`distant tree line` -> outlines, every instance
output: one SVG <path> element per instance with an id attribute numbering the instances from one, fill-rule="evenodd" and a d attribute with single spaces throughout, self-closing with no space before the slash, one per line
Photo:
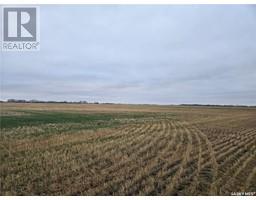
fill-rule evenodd
<path id="1" fill-rule="evenodd" d="M 101 103 L 97 102 L 79 101 L 50 101 L 36 100 L 32 100 L 14 99 L 8 99 L 7 101 L 1 100 L 0 101 L 0 102 L 17 103 L 59 103 L 76 104 L 110 104 L 110 105 L 115 103 Z M 208 104 L 179 104 L 179 106 L 185 106 L 202 107 L 251 107 L 256 108 L 256 106 L 242 105 L 226 105 Z M 143 105 L 148 105 L 146 104 L 140 104 Z"/>
<path id="2" fill-rule="evenodd" d="M 9 99 L 5 102 L 12 103 L 66 103 L 81 104 L 99 104 L 99 102 L 95 102 L 81 101 L 51 101 L 35 100 L 31 100 L 15 99 Z M 2 101 L 0 102 L 4 102 L 6 101 Z"/>
<path id="3" fill-rule="evenodd" d="M 227 104 L 225 105 L 211 104 L 180 104 L 180 106 L 196 106 L 201 107 L 199 106 L 203 107 L 201 106 L 206 107 L 256 107 L 256 106 L 242 105 L 231 105 Z"/>

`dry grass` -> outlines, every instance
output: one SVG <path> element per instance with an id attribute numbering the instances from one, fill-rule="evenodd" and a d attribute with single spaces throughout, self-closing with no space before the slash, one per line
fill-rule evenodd
<path id="1" fill-rule="evenodd" d="M 250 108 L 225 108 L 132 105 L 85 105 L 63 104 L 1 104 L 1 130 L 0 153 L 1 158 L 0 171 L 0 195 L 7 195 L 146 195 L 229 195 L 233 192 L 256 192 L 256 109 Z M 53 121 L 47 119 L 48 113 Z M 31 117 L 36 116 L 32 124 Z M 69 114 L 73 117 L 69 118 Z"/>

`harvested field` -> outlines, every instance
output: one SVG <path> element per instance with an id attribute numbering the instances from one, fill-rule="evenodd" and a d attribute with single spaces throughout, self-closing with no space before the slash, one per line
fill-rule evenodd
<path id="1" fill-rule="evenodd" d="M 256 192 L 256 108 L 232 108 L 208 107 L 129 105 L 100 105 L 56 104 L 35 104 L 1 103 L 1 130 L 0 153 L 1 157 L 0 172 L 0 195 L 229 195 L 233 192 Z"/>

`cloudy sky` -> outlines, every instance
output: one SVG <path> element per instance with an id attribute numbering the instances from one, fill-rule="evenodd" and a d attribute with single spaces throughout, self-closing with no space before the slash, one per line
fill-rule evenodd
<path id="1" fill-rule="evenodd" d="M 59 6 L 40 6 L 41 48 L 40 52 L 1 52 L 1 99 L 15 98 L 20 99 L 58 100 L 77 101 L 81 100 L 105 102 L 169 104 L 191 103 L 212 104 L 239 104 L 256 105 L 256 6 L 242 5 L 226 5 L 144 6 Z"/>

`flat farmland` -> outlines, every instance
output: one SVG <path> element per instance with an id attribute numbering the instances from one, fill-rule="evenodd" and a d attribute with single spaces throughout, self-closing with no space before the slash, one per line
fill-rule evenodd
<path id="1" fill-rule="evenodd" d="M 8 103 L 1 103 L 0 178 L 0 195 L 230 195 L 237 192 L 256 192 L 256 109 L 244 107 L 211 107 L 139 105 L 86 104 Z"/>

